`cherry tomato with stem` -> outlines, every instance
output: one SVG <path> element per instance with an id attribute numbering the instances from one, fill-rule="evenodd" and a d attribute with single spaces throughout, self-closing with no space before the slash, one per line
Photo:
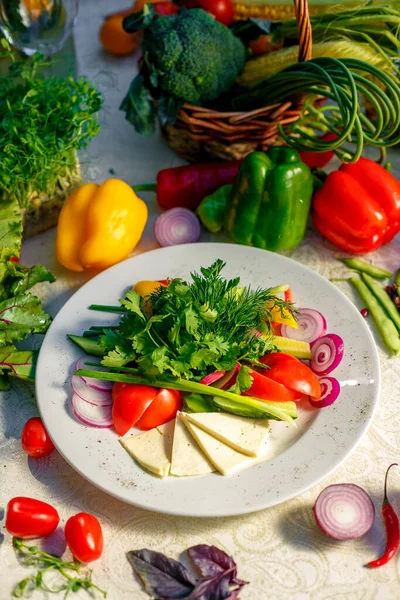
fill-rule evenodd
<path id="1" fill-rule="evenodd" d="M 97 560 L 102 554 L 104 547 L 104 539 L 101 525 L 96 517 L 88 513 L 81 512 L 69 518 L 65 526 L 65 536 L 67 544 L 72 554 L 76 560 L 87 563 Z"/>
<path id="2" fill-rule="evenodd" d="M 21 444 L 23 449 L 30 457 L 39 458 L 49 455 L 55 448 L 55 447 L 48 434 L 40 417 L 33 417 L 26 422 L 23 428 L 21 438 Z"/>
<path id="3" fill-rule="evenodd" d="M 28 497 L 16 497 L 8 502 L 5 526 L 8 532 L 14 536 L 25 539 L 43 537 L 53 533 L 59 524 L 60 518 L 58 512 L 50 504 Z"/>

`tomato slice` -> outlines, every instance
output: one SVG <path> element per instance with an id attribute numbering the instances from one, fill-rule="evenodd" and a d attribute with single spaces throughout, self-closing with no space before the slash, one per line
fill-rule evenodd
<path id="1" fill-rule="evenodd" d="M 146 431 L 166 423 L 175 417 L 177 412 L 182 409 L 182 401 L 180 391 L 162 388 L 158 393 L 153 401 L 141 417 L 136 424 L 139 429 Z"/>
<path id="2" fill-rule="evenodd" d="M 112 390 L 112 396 L 113 404 L 112 415 L 115 431 L 122 437 L 142 416 L 156 397 L 158 392 L 157 388 L 138 384 L 119 383 L 115 383 Z"/>
<path id="3" fill-rule="evenodd" d="M 303 393 L 297 392 L 265 376 L 267 372 L 267 370 L 261 372 L 253 371 L 250 373 L 253 378 L 252 386 L 242 394 L 249 396 L 253 396 L 261 400 L 282 401 L 296 401 L 303 397 Z"/>
<path id="4" fill-rule="evenodd" d="M 284 385 L 288 388 L 295 391 L 314 398 L 319 398 L 321 395 L 321 388 L 318 380 L 316 376 L 310 368 L 298 359 L 288 354 L 279 352 L 268 354 L 259 360 L 270 368 L 265 371 L 265 377 Z"/>

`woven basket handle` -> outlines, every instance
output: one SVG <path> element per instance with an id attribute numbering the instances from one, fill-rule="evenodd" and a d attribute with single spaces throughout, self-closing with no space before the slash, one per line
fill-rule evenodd
<path id="1" fill-rule="evenodd" d="M 295 11 L 298 29 L 299 47 L 299 54 L 298 61 L 301 62 L 309 60 L 312 58 L 312 32 L 310 19 L 308 5 L 308 0 L 294 0 Z"/>

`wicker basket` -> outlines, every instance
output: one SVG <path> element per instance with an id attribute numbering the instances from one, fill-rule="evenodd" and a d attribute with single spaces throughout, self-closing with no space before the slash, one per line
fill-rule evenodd
<path id="1" fill-rule="evenodd" d="M 301 98 L 294 98 L 284 103 L 269 106 L 249 112 L 221 112 L 187 104 L 180 110 L 174 124 L 162 128 L 162 133 L 170 147 L 181 156 L 190 161 L 219 160 L 240 159 L 255 150 L 265 151 L 269 146 L 282 144 L 278 131 L 277 123 L 288 124 L 297 120 L 300 116 L 302 105 Z M 309 60 L 312 55 L 312 43 L 311 26 L 307 0 L 294 0 L 294 7 L 298 24 L 299 44 L 299 62 Z"/>

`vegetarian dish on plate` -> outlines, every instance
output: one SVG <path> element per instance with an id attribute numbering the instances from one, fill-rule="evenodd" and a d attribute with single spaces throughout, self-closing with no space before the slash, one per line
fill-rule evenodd
<path id="1" fill-rule="evenodd" d="M 309 308 L 296 308 L 288 284 L 266 289 L 241 286 L 239 277 L 227 281 L 221 276 L 225 263 L 218 258 L 211 266 L 192 273 L 189 283 L 179 278 L 156 281 L 139 281 L 120 301 L 119 306 L 91 305 L 90 309 L 120 314 L 119 322 L 112 326 L 93 326 L 81 335 L 70 334 L 69 338 L 89 355 L 78 360 L 71 382 L 72 392 L 71 404 L 74 415 L 86 425 L 101 428 L 114 428 L 122 445 L 141 466 L 156 475 L 194 476 L 218 471 L 221 475 L 228 475 L 268 457 L 269 420 L 284 421 L 291 427 L 305 403 L 317 409 L 329 406 L 339 397 L 341 383 L 329 375 L 343 359 L 344 341 L 337 334 L 329 333 L 326 319 L 319 311 Z M 124 437 L 129 431 L 137 435 Z"/>

